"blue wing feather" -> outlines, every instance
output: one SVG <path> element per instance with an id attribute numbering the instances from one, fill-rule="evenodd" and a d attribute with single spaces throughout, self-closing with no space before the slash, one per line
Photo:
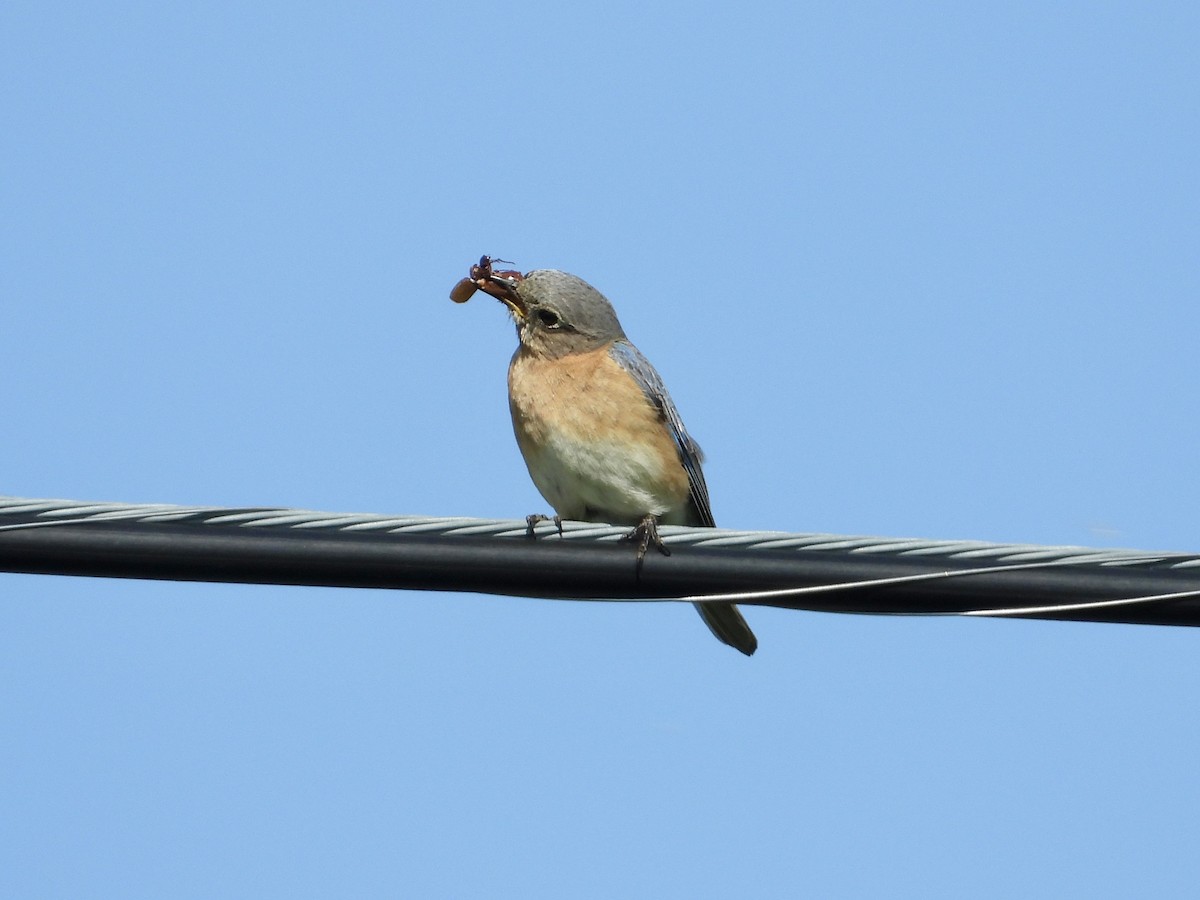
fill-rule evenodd
<path id="1" fill-rule="evenodd" d="M 693 524 L 715 527 L 708 491 L 702 470 L 703 455 L 699 446 L 688 433 L 663 381 L 652 365 L 635 346 L 624 340 L 615 341 L 609 351 L 613 359 L 632 375 L 650 401 L 660 410 L 678 450 L 680 461 L 688 475 L 691 501 L 697 521 Z"/>

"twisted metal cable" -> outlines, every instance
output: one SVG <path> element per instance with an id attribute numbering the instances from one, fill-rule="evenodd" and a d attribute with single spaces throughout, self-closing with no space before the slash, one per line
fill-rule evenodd
<path id="1" fill-rule="evenodd" d="M 0 497 L 0 570 L 167 579 L 461 590 L 570 599 L 736 601 L 743 603 L 843 612 L 1020 616 L 1172 624 L 1200 624 L 1200 554 L 1116 550 L 1081 547 L 771 532 L 661 526 L 662 538 L 674 551 L 669 558 L 651 554 L 638 570 L 629 547 L 620 544 L 627 528 L 565 521 L 561 536 L 547 523 L 537 533 L 549 540 L 529 541 L 524 520 L 333 513 L 291 509 L 105 503 Z"/>
<path id="2" fill-rule="evenodd" d="M 330 512 L 270 507 L 239 508 L 36 499 L 0 496 L 0 529 L 11 530 L 57 525 L 110 522 L 174 523 L 261 528 L 327 529 L 336 531 L 527 538 L 526 520 Z M 1001 559 L 1010 562 L 1052 561 L 1116 565 L 1160 563 L 1170 568 L 1200 567 L 1200 553 L 1159 552 L 963 540 L 944 540 L 738 530 L 661 525 L 658 532 L 670 546 L 775 550 L 835 551 L 859 554 L 890 554 L 900 556 L 940 556 L 949 559 Z M 627 527 L 564 520 L 561 538 L 567 541 L 620 541 L 628 531 Z M 554 524 L 546 522 L 535 526 L 537 534 L 544 537 L 559 537 Z"/>

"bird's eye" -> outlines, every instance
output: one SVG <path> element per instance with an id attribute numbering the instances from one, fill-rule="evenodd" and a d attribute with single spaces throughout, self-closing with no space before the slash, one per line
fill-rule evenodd
<path id="1" fill-rule="evenodd" d="M 545 309 L 537 310 L 537 316 L 540 324 L 547 328 L 555 328 L 559 326 L 560 322 L 559 316 L 551 310 Z"/>

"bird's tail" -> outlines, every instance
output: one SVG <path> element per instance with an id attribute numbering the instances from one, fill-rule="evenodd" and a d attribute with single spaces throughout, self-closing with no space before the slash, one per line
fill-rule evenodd
<path id="1" fill-rule="evenodd" d="M 757 648 L 757 639 L 738 609 L 733 603 L 695 603 L 695 607 L 708 627 L 719 640 L 748 656 L 752 655 Z"/>

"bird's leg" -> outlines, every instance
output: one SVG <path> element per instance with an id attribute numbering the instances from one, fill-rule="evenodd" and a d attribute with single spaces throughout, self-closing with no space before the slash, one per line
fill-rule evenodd
<path id="1" fill-rule="evenodd" d="M 557 529 L 558 534 L 561 538 L 563 534 L 562 520 L 560 516 L 556 514 L 552 517 L 541 514 L 531 514 L 526 517 L 527 527 L 526 536 L 531 539 L 536 539 L 537 535 L 535 530 L 537 524 L 547 521 L 552 521 Z"/>
<path id="2" fill-rule="evenodd" d="M 625 535 L 623 540 L 638 543 L 638 549 L 637 558 L 639 571 L 648 549 L 652 546 L 665 556 L 670 556 L 670 550 L 662 540 L 658 532 L 657 523 L 657 517 L 652 514 L 646 514 L 635 528 Z"/>

